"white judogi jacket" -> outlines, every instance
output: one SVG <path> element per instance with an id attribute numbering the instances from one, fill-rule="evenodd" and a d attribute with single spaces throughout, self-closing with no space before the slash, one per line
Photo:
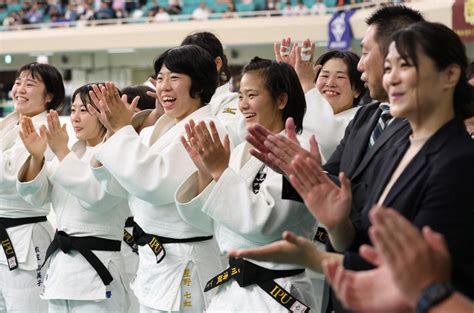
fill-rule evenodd
<path id="1" fill-rule="evenodd" d="M 130 213 L 126 199 L 114 196 L 106 192 L 99 181 L 95 178 L 89 165 L 91 158 L 100 146 L 88 147 L 80 140 L 72 147 L 72 151 L 60 162 L 56 158 L 51 162 L 45 164 L 38 175 L 31 181 L 17 184 L 18 190 L 25 200 L 34 205 L 39 206 L 51 201 L 56 215 L 58 231 L 63 231 L 70 235 L 79 237 L 92 236 L 106 239 L 122 241 L 124 223 Z M 107 299 L 106 291 L 112 292 L 112 298 L 114 290 L 108 290 L 94 269 L 77 250 L 66 254 L 59 250 L 51 256 L 42 299 L 94 300 Z M 113 279 L 120 281 L 125 270 L 122 254 L 118 251 L 92 251 L 107 268 L 113 267 L 120 272 L 120 276 Z M 25 168 L 19 171 L 21 176 Z"/>
<path id="2" fill-rule="evenodd" d="M 220 134 L 224 139 L 224 126 L 211 114 L 211 107 L 207 105 L 194 112 L 179 122 L 165 115 L 161 117 L 154 126 L 144 129 L 139 136 L 131 126 L 124 127 L 106 141 L 96 155 L 96 159 L 104 165 L 93 170 L 111 192 L 129 197 L 129 202 L 135 221 L 146 233 L 173 238 L 186 238 L 213 235 L 212 231 L 204 231 L 193 226 L 184 221 L 177 212 L 174 196 L 177 187 L 197 169 L 181 143 L 180 137 L 185 135 L 184 125 L 191 119 L 197 122 L 214 120 Z M 165 244 L 166 257 L 157 265 L 156 257 L 148 245 L 138 247 L 140 260 L 137 276 L 132 285 L 140 304 L 154 309 L 167 311 L 169 310 L 178 311 L 180 303 L 180 286 L 184 271 L 189 262 L 194 262 L 202 288 L 216 271 L 222 270 L 217 246 L 214 239 L 200 242 Z"/>
<path id="3" fill-rule="evenodd" d="M 249 154 L 250 144 L 245 141 L 232 152 L 229 165 L 217 182 L 211 182 L 202 193 L 196 196 L 197 184 L 197 172 L 190 176 L 179 188 L 175 194 L 179 212 L 183 218 L 191 224 L 209 232 L 213 229 L 220 248 L 224 253 L 230 250 L 253 248 L 261 246 L 280 240 L 283 230 L 289 230 L 300 236 L 312 239 L 316 222 L 304 204 L 289 200 L 282 200 L 282 176 L 266 167 L 262 170 L 266 172 L 266 177 L 260 184 L 258 193 L 254 193 L 253 189 L 256 175 L 263 169 L 263 163 Z M 244 299 L 239 299 L 236 304 L 240 310 L 247 311 L 267 309 L 286 311 L 285 307 L 281 307 L 262 290 L 255 289 L 262 293 L 260 304 L 249 303 Z M 299 292 L 304 297 L 300 300 L 312 307 L 314 296 L 308 280 L 304 282 L 301 277 L 295 278 L 293 287 L 298 288 L 298 282 L 302 282 Z M 301 268 L 291 264 L 278 264 L 267 262 L 261 262 L 252 260 L 252 262 L 269 269 L 287 270 Z M 234 289 L 241 289 L 237 284 L 231 282 L 225 290 L 232 293 Z M 213 301 L 221 297 L 228 297 L 219 291 Z M 292 281 L 292 277 L 287 277 L 287 281 Z M 236 295 L 244 291 L 235 291 Z M 214 275 L 220 274 L 216 269 Z"/>
<path id="4" fill-rule="evenodd" d="M 9 218 L 18 218 L 47 216 L 51 207 L 47 204 L 39 206 L 32 205 L 23 199 L 18 193 L 16 188 L 17 176 L 18 171 L 29 155 L 19 136 L 20 126 L 20 114 L 17 112 L 13 112 L 3 119 L 0 124 L 0 217 Z M 39 267 L 32 239 L 35 225 L 28 224 L 6 229 L 15 250 L 20 269 L 27 270 L 35 270 Z M 46 123 L 46 112 L 43 112 L 31 118 L 36 129 Z M 52 236 L 53 230 L 49 222 L 36 223 L 47 230 Z M 0 264 L 7 265 L 4 252 L 0 250 Z M 46 160 L 51 160 L 54 156 L 49 148 L 45 154 Z"/>
<path id="5" fill-rule="evenodd" d="M 239 109 L 239 102 L 238 93 L 230 91 L 230 82 L 227 83 L 217 88 L 213 96 L 210 101 L 209 105 L 211 106 L 212 114 L 217 117 L 226 128 L 227 134 L 228 132 L 230 138 L 235 145 L 241 144 L 242 140 L 238 131 L 239 124 L 239 120 L 242 115 Z"/>
<path id="6" fill-rule="evenodd" d="M 329 160 L 329 159 L 343 137 L 346 127 L 353 118 L 359 107 L 355 107 L 345 111 L 335 114 L 331 106 L 316 88 L 313 88 L 305 94 L 307 109 L 303 122 L 304 133 L 309 136 L 314 134 L 319 145 L 321 154 L 325 160 Z"/>

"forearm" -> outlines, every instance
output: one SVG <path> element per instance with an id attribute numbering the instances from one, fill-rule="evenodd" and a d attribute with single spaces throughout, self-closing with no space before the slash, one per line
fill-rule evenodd
<path id="1" fill-rule="evenodd" d="M 209 184 L 213 179 L 208 175 L 205 174 L 200 171 L 198 171 L 198 178 L 197 191 L 196 195 L 199 195 Z"/>
<path id="2" fill-rule="evenodd" d="M 33 180 L 39 173 L 44 163 L 44 156 L 41 156 L 41 158 L 36 157 L 31 155 L 27 164 L 27 167 L 24 173 L 21 177 L 19 177 L 20 182 L 27 182 Z"/>
<path id="3" fill-rule="evenodd" d="M 344 263 L 343 262 L 343 255 L 341 254 L 329 252 L 324 252 L 319 250 L 315 247 L 312 248 L 315 250 L 311 251 L 312 258 L 311 256 L 310 261 L 306 267 L 314 271 L 319 273 L 323 273 L 323 269 L 322 265 L 324 261 L 328 261 L 335 260 L 340 264 Z"/>
<path id="4" fill-rule="evenodd" d="M 341 252 L 345 252 L 349 246 L 353 243 L 355 236 L 355 229 L 352 223 L 348 217 L 333 227 L 332 228 L 328 228 L 328 232 L 331 243 L 335 250 Z"/>

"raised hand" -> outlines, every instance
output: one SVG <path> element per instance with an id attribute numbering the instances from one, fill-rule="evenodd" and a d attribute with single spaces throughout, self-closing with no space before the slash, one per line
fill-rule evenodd
<path id="1" fill-rule="evenodd" d="M 341 301 L 344 307 L 352 311 L 378 313 L 412 312 L 413 309 L 395 285 L 388 267 L 383 265 L 375 269 L 366 271 L 351 271 L 343 268 L 341 262 L 329 261 L 324 261 L 323 266 L 324 272 L 328 282 L 332 287 L 337 296 Z"/>
<path id="2" fill-rule="evenodd" d="M 107 117 L 104 110 L 101 110 L 100 108 L 107 105 L 105 97 L 101 90 L 102 85 L 91 85 L 91 90 L 89 91 L 89 95 L 92 103 L 87 104 L 88 111 L 96 117 L 107 130 L 107 138 L 111 136 L 114 132 L 111 125 L 108 122 Z M 107 92 L 106 90 L 103 92 Z"/>
<path id="3" fill-rule="evenodd" d="M 310 147 L 310 152 L 301 147 L 296 135 L 294 122 L 292 118 L 288 118 L 285 124 L 286 132 L 286 136 L 274 134 L 264 127 L 258 124 L 253 125 L 247 129 L 248 133 L 245 139 L 254 147 L 250 151 L 251 154 L 271 168 L 276 172 L 288 176 L 291 174 L 291 163 L 297 155 L 304 158 L 308 157 L 314 159 L 317 163 L 321 165 L 321 158 L 318 145 L 314 136 L 311 136 L 309 141 Z"/>
<path id="4" fill-rule="evenodd" d="M 261 247 L 250 249 L 235 250 L 229 252 L 229 257 L 253 259 L 253 260 L 289 264 L 295 264 L 307 268 L 318 269 L 318 263 L 321 263 L 322 258 L 321 254 L 323 253 L 315 247 L 313 243 L 304 237 L 298 236 L 289 231 L 285 231 L 282 237 L 283 239 Z"/>
<path id="5" fill-rule="evenodd" d="M 289 37 L 287 38 L 283 38 L 280 44 L 276 42 L 275 41 L 274 46 L 275 60 L 279 62 L 283 62 L 287 63 L 293 67 L 295 67 L 296 59 L 296 53 L 297 43 L 294 44 L 292 48 L 291 43 L 291 38 Z"/>
<path id="6" fill-rule="evenodd" d="M 290 182 L 303 199 L 306 205 L 310 211 L 330 232 L 338 226 L 349 217 L 351 207 L 352 197 L 350 182 L 344 174 L 340 173 L 339 178 L 341 183 L 341 187 L 337 186 L 327 175 L 313 158 L 303 158 L 297 155 L 295 159 L 291 164 Z"/>
<path id="7" fill-rule="evenodd" d="M 191 119 L 188 123 L 185 124 L 186 138 L 183 136 L 181 136 L 181 141 L 188 154 L 191 158 L 198 169 L 198 170 L 203 177 L 206 176 L 212 178 L 207 168 L 204 164 L 198 152 L 192 143 L 192 139 L 196 140 L 196 135 L 194 131 L 195 126 L 195 122 Z"/>
<path id="8" fill-rule="evenodd" d="M 305 93 L 314 88 L 315 81 L 317 76 L 317 72 L 313 66 L 313 60 L 315 49 L 315 44 L 308 39 L 303 42 L 302 47 L 296 47 L 295 58 L 295 70 Z"/>
<path id="9" fill-rule="evenodd" d="M 48 128 L 46 132 L 47 136 L 47 141 L 49 146 L 53 152 L 58 158 L 61 161 L 70 151 L 67 145 L 69 139 L 65 123 L 61 126 L 58 114 L 55 110 L 51 110 L 47 115 L 47 120 Z"/>
<path id="10" fill-rule="evenodd" d="M 21 128 L 19 134 L 22 141 L 25 147 L 32 157 L 37 160 L 42 160 L 47 147 L 47 141 L 46 128 L 43 124 L 39 130 L 39 134 L 38 134 L 30 117 L 23 116 L 20 124 Z"/>
<path id="11" fill-rule="evenodd" d="M 190 139 L 192 145 L 196 150 L 199 155 L 202 162 L 214 180 L 217 181 L 228 166 L 230 157 L 230 144 L 228 135 L 225 136 L 223 144 L 221 141 L 216 127 L 213 121 L 209 122 L 210 132 L 205 123 L 202 121 L 195 125 L 193 130 L 195 135 L 194 137 Z"/>
<path id="12" fill-rule="evenodd" d="M 156 92 L 147 91 L 147 95 L 154 98 L 155 100 L 155 107 L 152 111 L 147 117 L 144 121 L 141 126 L 141 129 L 154 125 L 159 118 L 164 114 L 164 110 L 162 106 L 161 102 L 160 102 Z M 156 86 L 156 80 L 153 78 L 149 78 L 150 82 L 155 86 Z"/>
<path id="13" fill-rule="evenodd" d="M 115 132 L 124 127 L 130 124 L 138 102 L 139 98 L 138 96 L 133 99 L 131 104 L 128 104 L 126 95 L 120 96 L 117 88 L 113 82 L 108 82 L 103 86 L 93 86 L 90 93 L 92 100 L 99 110 L 92 108 L 93 114 L 97 116 L 107 129 Z"/>
<path id="14" fill-rule="evenodd" d="M 369 234 L 374 246 L 389 269 L 392 275 L 393 280 L 398 288 L 410 302 L 414 307 L 419 297 L 422 290 L 434 282 L 446 282 L 450 281 L 451 265 L 450 257 L 443 237 L 438 233 L 433 232 L 428 226 L 424 227 L 421 233 L 416 227 L 394 210 L 377 206 L 372 209 L 369 216 L 373 225 L 370 230 Z"/>

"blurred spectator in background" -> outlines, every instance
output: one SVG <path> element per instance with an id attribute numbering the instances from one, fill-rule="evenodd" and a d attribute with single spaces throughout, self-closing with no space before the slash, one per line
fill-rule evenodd
<path id="1" fill-rule="evenodd" d="M 23 19 L 23 23 L 26 24 L 32 24 L 41 23 L 43 20 L 43 15 L 41 11 L 40 12 L 39 7 L 37 3 L 34 3 L 25 15 Z"/>
<path id="2" fill-rule="evenodd" d="M 311 12 L 310 11 L 305 5 L 303 2 L 303 0 L 298 0 L 297 4 L 292 9 L 292 15 L 300 16 L 301 15 L 307 15 Z"/>
<path id="3" fill-rule="evenodd" d="M 159 23 L 162 22 L 167 22 L 171 21 L 171 18 L 168 12 L 163 7 L 159 7 L 158 12 L 156 13 L 154 17 L 154 21 Z"/>
<path id="4" fill-rule="evenodd" d="M 222 18 L 234 18 L 238 17 L 237 13 L 236 12 L 234 4 L 232 1 L 228 1 L 227 6 L 227 8 L 225 12 L 223 12 Z"/>
<path id="5" fill-rule="evenodd" d="M 168 11 L 169 14 L 174 15 L 180 14 L 182 10 L 182 6 L 179 0 L 169 0 L 169 4 Z"/>
<path id="6" fill-rule="evenodd" d="M 95 19 L 101 20 L 99 19 L 111 19 L 115 17 L 114 11 L 111 9 L 110 4 L 105 2 L 101 2 L 100 7 L 100 8 L 95 14 Z"/>
<path id="7" fill-rule="evenodd" d="M 291 2 L 289 1 L 288 0 L 285 4 L 285 5 L 281 11 L 281 14 L 284 16 L 289 16 L 293 15 L 293 9 L 291 5 Z"/>
<path id="8" fill-rule="evenodd" d="M 311 9 L 311 13 L 315 15 L 322 15 L 326 14 L 326 7 L 325 3 L 320 0 L 316 0 L 315 4 L 313 5 Z"/>
<path id="9" fill-rule="evenodd" d="M 211 13 L 207 6 L 206 6 L 205 2 L 201 2 L 199 6 L 193 11 L 192 15 L 192 19 L 195 20 L 205 20 L 209 19 L 209 14 Z"/>

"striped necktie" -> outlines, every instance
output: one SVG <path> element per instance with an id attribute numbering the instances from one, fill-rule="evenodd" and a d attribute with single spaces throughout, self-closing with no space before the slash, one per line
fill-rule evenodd
<path id="1" fill-rule="evenodd" d="M 390 109 L 389 105 L 385 103 L 380 103 L 379 108 L 382 112 L 376 125 L 371 135 L 369 142 L 368 149 L 370 149 L 375 143 L 377 139 L 382 133 L 383 131 L 389 123 L 389 122 L 392 117 L 390 114 Z"/>

